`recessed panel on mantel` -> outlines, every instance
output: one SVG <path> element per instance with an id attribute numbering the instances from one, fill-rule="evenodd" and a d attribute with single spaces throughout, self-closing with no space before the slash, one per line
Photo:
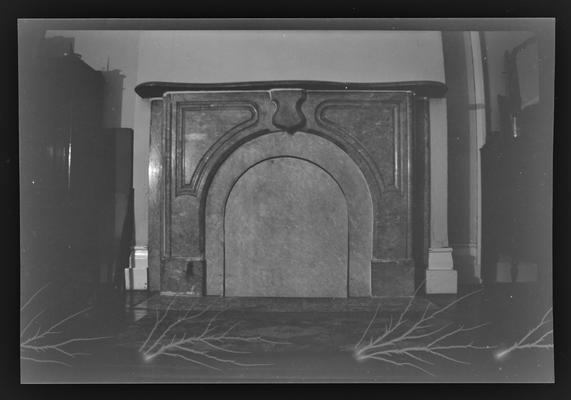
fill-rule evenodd
<path id="1" fill-rule="evenodd" d="M 387 94 L 377 94 L 376 98 L 361 98 L 355 97 L 347 99 L 336 99 L 323 101 L 318 108 L 317 117 L 318 124 L 341 131 L 345 135 L 354 137 L 362 147 L 362 152 L 366 153 L 383 178 L 383 182 L 392 186 L 396 189 L 402 189 L 403 185 L 402 180 L 403 158 L 405 150 L 406 140 L 403 136 L 401 124 L 405 117 L 401 114 L 405 111 L 403 95 Z"/>
<path id="2" fill-rule="evenodd" d="M 206 151 L 222 136 L 233 128 L 252 118 L 252 110 L 248 107 L 237 104 L 217 103 L 202 105 L 190 103 L 191 104 L 182 108 L 182 125 L 181 129 L 183 137 L 180 157 L 176 159 L 183 162 L 181 185 L 189 185 L 193 174 L 198 163 Z"/>
<path id="3" fill-rule="evenodd" d="M 225 242 L 225 296 L 308 297 L 347 297 L 348 255 L 348 217 L 346 200 L 337 182 L 319 166 L 302 159 L 287 157 L 281 157 L 263 161 L 249 169 L 235 184 L 229 196 L 226 207 L 224 232 Z"/>

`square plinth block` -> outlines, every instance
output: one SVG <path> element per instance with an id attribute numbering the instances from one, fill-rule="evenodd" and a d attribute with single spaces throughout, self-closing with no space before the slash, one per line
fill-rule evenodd
<path id="1" fill-rule="evenodd" d="M 458 279 L 457 270 L 426 270 L 426 294 L 456 294 L 458 290 L 458 284 L 457 286 Z"/>

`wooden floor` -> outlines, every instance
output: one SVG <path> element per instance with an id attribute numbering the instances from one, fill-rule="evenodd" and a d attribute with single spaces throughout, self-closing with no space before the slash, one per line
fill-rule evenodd
<path id="1" fill-rule="evenodd" d="M 493 286 L 473 293 L 478 288 L 463 288 L 459 295 L 419 296 L 411 302 L 411 298 L 339 299 L 200 298 L 163 296 L 134 293 L 122 298 L 120 304 L 109 302 L 94 309 L 80 319 L 72 319 L 58 327 L 60 334 L 47 337 L 36 343 L 44 346 L 69 340 L 102 337 L 101 339 L 74 341 L 63 347 L 67 354 L 58 351 L 21 349 L 21 355 L 37 360 L 21 359 L 21 380 L 24 382 L 338 382 L 553 382 L 553 349 L 517 349 L 501 359 L 497 354 L 517 341 L 538 324 L 550 306 L 549 297 L 538 293 L 539 288 L 532 284 L 507 284 Z M 438 336 L 421 337 L 426 332 L 439 330 L 441 335 L 462 327 L 466 330 L 442 339 L 438 344 L 452 346 L 441 357 L 434 354 L 414 353 L 421 361 L 411 358 L 388 357 L 386 351 L 426 346 Z M 383 336 L 388 326 L 402 325 L 394 331 L 393 339 L 422 319 L 437 314 L 416 332 L 388 347 L 377 347 L 386 352 L 374 359 L 374 350 L 358 352 L 355 345 L 366 345 Z M 180 340 L 187 340 L 180 348 L 175 346 Z M 452 304 L 457 298 L 471 294 L 457 303 Z"/>

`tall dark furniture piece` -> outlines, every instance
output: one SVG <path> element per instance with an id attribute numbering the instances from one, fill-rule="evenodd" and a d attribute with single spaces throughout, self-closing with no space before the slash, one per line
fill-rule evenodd
<path id="1" fill-rule="evenodd" d="M 496 265 L 501 254 L 511 258 L 511 281 L 518 281 L 518 265 L 522 262 L 529 262 L 538 265 L 538 280 L 550 288 L 551 276 L 551 245 L 552 205 L 553 97 L 552 62 L 547 41 L 543 41 L 539 36 L 539 101 L 526 107 L 521 106 L 516 59 L 519 51 L 528 45 L 536 45 L 536 37 L 506 53 L 506 72 L 508 91 L 507 95 L 498 97 L 502 123 L 500 132 L 488 137 L 482 153 L 483 263 L 483 278 L 486 283 L 493 283 L 497 277 Z"/>
<path id="2" fill-rule="evenodd" d="M 47 282 L 75 293 L 78 302 L 90 300 L 100 283 L 113 282 L 112 268 L 117 268 L 118 239 L 122 234 L 123 222 L 115 222 L 116 216 L 124 219 L 128 202 L 132 200 L 132 130 L 104 130 L 102 124 L 104 79 L 102 73 L 94 70 L 72 51 L 59 56 L 38 52 L 20 60 L 20 116 L 20 190 L 21 278 L 22 292 L 31 292 Z M 118 176 L 117 172 L 122 170 L 126 176 Z"/>

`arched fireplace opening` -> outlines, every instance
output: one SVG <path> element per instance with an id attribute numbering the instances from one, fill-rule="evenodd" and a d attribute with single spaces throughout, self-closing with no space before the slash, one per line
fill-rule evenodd
<path id="1" fill-rule="evenodd" d="M 224 220 L 224 296 L 289 297 L 348 297 L 348 217 L 346 200 L 337 182 L 323 169 L 307 160 L 291 157 L 278 157 L 265 160 L 248 169 L 233 186 L 226 202 Z"/>
<path id="2" fill-rule="evenodd" d="M 356 164 L 346 153 L 333 143 L 319 136 L 303 132 L 294 133 L 274 132 L 255 138 L 236 149 L 217 170 L 209 188 L 205 204 L 206 295 L 290 297 L 342 297 L 371 295 L 371 277 L 373 204 L 366 180 Z"/>

